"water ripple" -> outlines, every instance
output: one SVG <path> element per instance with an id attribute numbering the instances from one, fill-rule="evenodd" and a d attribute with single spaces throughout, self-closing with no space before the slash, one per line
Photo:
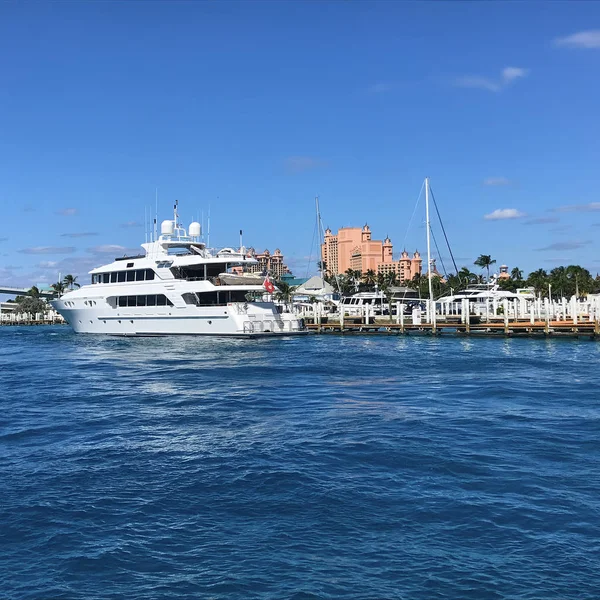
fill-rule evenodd
<path id="1" fill-rule="evenodd" d="M 569 340 L 315 337 L 284 340 L 246 340 L 171 338 L 121 339 L 74 335 L 65 328 L 2 328 L 0 335 L 4 351 L 0 357 L 1 410 L 0 415 L 0 597 L 18 599 L 235 599 L 418 598 L 437 599 L 598 599 L 600 587 L 599 373 L 600 345 Z"/>

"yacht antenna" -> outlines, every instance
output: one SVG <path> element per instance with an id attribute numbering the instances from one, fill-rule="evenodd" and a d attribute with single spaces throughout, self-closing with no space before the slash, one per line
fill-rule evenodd
<path id="1" fill-rule="evenodd" d="M 432 277 L 431 248 L 430 250 L 430 226 L 429 203 L 429 180 L 428 176 L 425 180 L 425 189 L 426 211 L 427 248 L 428 281 L 430 305 L 430 314 L 431 322 L 435 327 L 435 306 L 433 302 Z"/>
<path id="2" fill-rule="evenodd" d="M 209 206 L 207 220 L 207 240 L 206 247 L 209 248 L 210 248 L 210 204 Z"/>
<path id="3" fill-rule="evenodd" d="M 240 237 L 240 253 L 243 254 L 243 240 L 242 242 L 243 231 L 240 229 L 239 233 Z"/>
<path id="4" fill-rule="evenodd" d="M 158 189 L 156 186 L 155 197 L 155 216 L 154 220 L 153 237 L 153 241 L 156 241 L 158 237 L 157 225 L 158 211 Z"/>
<path id="5" fill-rule="evenodd" d="M 148 243 L 148 222 L 147 207 L 145 206 L 144 226 L 145 228 L 145 243 Z"/>

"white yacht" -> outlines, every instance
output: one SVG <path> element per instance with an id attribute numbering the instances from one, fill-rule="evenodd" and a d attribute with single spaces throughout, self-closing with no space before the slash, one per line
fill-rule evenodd
<path id="1" fill-rule="evenodd" d="M 243 277 L 244 265 L 257 264 L 256 260 L 246 256 L 243 247 L 238 251 L 228 247 L 212 254 L 202 241 L 200 224 L 196 222 L 190 224 L 189 233 L 179 224 L 176 203 L 173 220 L 162 221 L 160 235 L 157 240 L 141 244 L 145 254 L 118 258 L 111 263 L 90 271 L 91 283 L 69 292 L 51 303 L 76 332 L 131 336 L 191 335 L 243 336 L 248 337 L 297 334 L 306 333 L 303 321 L 292 313 L 281 312 L 271 298 L 275 287 L 268 277 Z"/>
<path id="2" fill-rule="evenodd" d="M 501 303 L 504 299 L 517 300 L 524 303 L 535 300 L 535 292 L 533 288 L 520 288 L 513 292 L 501 289 L 496 281 L 492 280 L 492 282 L 480 284 L 470 284 L 463 290 L 451 295 L 440 297 L 436 302 L 440 306 L 442 314 L 448 314 L 459 311 L 462 300 L 468 300 L 471 313 L 480 315 L 487 314 L 493 309 L 494 305 Z"/>

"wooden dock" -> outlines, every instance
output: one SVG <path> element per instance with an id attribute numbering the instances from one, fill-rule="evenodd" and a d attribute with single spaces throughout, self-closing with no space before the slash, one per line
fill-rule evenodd
<path id="1" fill-rule="evenodd" d="M 356 322 L 360 320 L 355 318 L 352 322 L 344 321 L 343 325 L 329 320 L 325 323 L 307 323 L 308 330 L 318 333 L 400 335 L 466 336 L 479 337 L 582 337 L 600 340 L 600 321 L 579 321 L 575 323 L 571 320 L 555 321 L 533 321 L 527 320 L 506 322 L 498 320 L 486 322 L 462 323 L 455 321 L 438 321 L 435 325 L 430 323 L 413 324 L 407 323 L 400 324 L 383 320 Z"/>

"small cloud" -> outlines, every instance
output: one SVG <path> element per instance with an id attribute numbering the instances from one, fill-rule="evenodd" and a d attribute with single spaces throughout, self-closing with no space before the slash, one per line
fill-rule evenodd
<path id="1" fill-rule="evenodd" d="M 128 221 L 128 222 L 121 224 L 120 227 L 125 228 L 137 228 L 142 226 L 142 224 L 140 222 L 136 221 Z"/>
<path id="2" fill-rule="evenodd" d="M 528 69 L 516 67 L 505 67 L 501 72 L 499 77 L 494 79 L 480 76 L 465 76 L 459 77 L 454 80 L 454 85 L 461 87 L 482 89 L 493 92 L 499 92 L 504 89 L 517 80 L 526 77 L 529 73 Z"/>
<path id="3" fill-rule="evenodd" d="M 528 75 L 529 70 L 527 69 L 512 67 L 505 67 L 502 72 L 502 80 L 506 85 L 517 79 L 525 77 Z"/>
<path id="4" fill-rule="evenodd" d="M 578 241 L 572 241 L 568 242 L 560 242 L 554 243 L 542 248 L 538 248 L 537 251 L 561 251 L 578 249 L 590 244 L 589 241 L 582 242 Z"/>
<path id="5" fill-rule="evenodd" d="M 35 255 L 56 254 L 71 254 L 76 251 L 76 247 L 55 247 L 39 246 L 37 247 L 32 247 L 23 249 L 18 252 L 25 254 Z"/>
<path id="6" fill-rule="evenodd" d="M 367 88 L 367 92 L 371 94 L 379 94 L 387 92 L 394 88 L 391 83 L 383 82 L 378 83 L 374 84 Z"/>
<path id="7" fill-rule="evenodd" d="M 574 205 L 567 205 L 556 208 L 555 210 L 559 212 L 589 212 L 600 211 L 600 202 L 591 202 L 593 203 Z"/>
<path id="8" fill-rule="evenodd" d="M 504 177 L 489 177 L 483 181 L 483 185 L 488 186 L 502 186 L 511 184 L 510 180 Z"/>
<path id="9" fill-rule="evenodd" d="M 513 208 L 507 208 L 505 209 L 496 209 L 491 213 L 484 216 L 484 220 L 500 220 L 513 219 L 520 218 L 526 216 L 525 213 Z"/>
<path id="10" fill-rule="evenodd" d="M 57 266 L 58 265 L 58 261 L 43 261 L 39 263 L 38 263 L 37 267 L 42 269 L 53 268 Z"/>
<path id="11" fill-rule="evenodd" d="M 524 222 L 525 225 L 536 225 L 549 224 L 559 222 L 559 219 L 555 217 L 538 217 L 536 218 L 532 218 Z"/>
<path id="12" fill-rule="evenodd" d="M 126 247 L 119 245 L 112 245 L 101 245 L 93 247 L 87 249 L 87 251 L 93 254 L 121 254 L 126 251 Z"/>
<path id="13" fill-rule="evenodd" d="M 578 32 L 565 37 L 557 38 L 554 41 L 554 45 L 560 47 L 565 47 L 591 49 L 600 48 L 600 30 L 590 30 Z"/>
<path id="14" fill-rule="evenodd" d="M 315 169 L 326 166 L 329 163 L 320 159 L 308 156 L 296 156 L 292 157 L 285 158 L 284 164 L 285 170 L 289 173 L 295 174 Z"/>
<path id="15" fill-rule="evenodd" d="M 61 237 L 74 238 L 80 238 L 87 237 L 96 236 L 99 234 L 95 232 L 82 232 L 80 233 L 65 233 L 61 234 Z"/>
<path id="16" fill-rule="evenodd" d="M 57 213 L 56 214 L 63 216 L 72 216 L 77 214 L 78 212 L 76 208 L 66 208 L 55 212 Z"/>

